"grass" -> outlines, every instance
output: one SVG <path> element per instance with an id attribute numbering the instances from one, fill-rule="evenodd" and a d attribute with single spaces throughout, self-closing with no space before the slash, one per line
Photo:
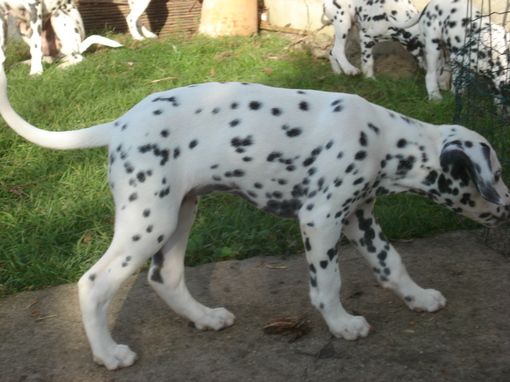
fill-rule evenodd
<path id="1" fill-rule="evenodd" d="M 11 64 L 29 58 L 28 47 L 22 44 L 8 44 L 7 61 L 10 100 L 17 112 L 33 124 L 51 130 L 75 129 L 115 119 L 150 93 L 180 86 L 209 81 L 246 81 L 290 88 L 305 88 L 356 93 L 374 102 L 412 117 L 434 123 L 451 123 L 455 101 L 449 95 L 443 103 L 428 103 L 422 72 L 412 78 L 380 77 L 375 81 L 333 75 L 328 61 L 314 58 L 303 52 L 284 49 L 289 42 L 275 35 L 267 34 L 259 37 L 210 39 L 206 37 L 178 35 L 155 41 L 134 42 L 122 36 L 113 36 L 125 43 L 127 48 L 115 49 L 99 48 L 86 55 L 85 61 L 64 71 L 51 64 L 40 77 L 28 76 L 29 66 Z M 0 121 L 0 240 L 0 294 L 29 290 L 75 281 L 105 252 L 113 233 L 113 205 L 106 181 L 107 160 L 105 148 L 64 152 L 42 149 L 21 139 Z M 282 220 L 257 210 L 247 203 L 228 194 L 202 197 L 200 211 L 188 244 L 187 265 L 196 265 L 206 262 L 263 255 L 288 254 L 302 251 L 297 220 Z M 477 227 L 476 225 L 424 199 L 407 195 L 380 198 L 375 210 L 387 236 L 392 240 L 416 238 L 447 230 Z"/>

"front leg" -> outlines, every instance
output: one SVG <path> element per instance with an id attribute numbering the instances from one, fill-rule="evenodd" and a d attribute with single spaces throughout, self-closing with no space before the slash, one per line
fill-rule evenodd
<path id="1" fill-rule="evenodd" d="M 363 33 L 360 33 L 360 41 L 362 54 L 361 57 L 361 64 L 362 72 L 366 78 L 374 78 L 374 65 L 373 48 L 377 41 L 376 39 L 371 36 L 367 35 Z"/>
<path id="2" fill-rule="evenodd" d="M 310 280 L 310 295 L 312 304 L 320 311 L 332 334 L 337 337 L 352 340 L 369 335 L 370 326 L 362 316 L 354 316 L 346 312 L 341 303 L 340 296 L 341 279 L 339 269 L 338 261 L 337 244 L 341 230 L 339 225 L 332 224 L 328 221 L 320 222 L 323 217 L 326 221 L 324 214 L 320 216 L 301 213 L 300 217 L 301 229 L 306 251 L 306 255 L 309 266 Z"/>
<path id="3" fill-rule="evenodd" d="M 423 311 L 432 312 L 438 311 L 446 305 L 446 300 L 441 293 L 433 289 L 423 289 L 414 282 L 408 274 L 400 256 L 393 246 L 390 244 L 384 235 L 373 214 L 373 208 L 374 200 L 359 206 L 359 208 L 349 216 L 344 227 L 344 232 L 357 247 L 367 260 L 371 266 L 377 278 L 383 287 L 390 289 L 403 299 L 410 309 L 419 312 Z"/>
<path id="4" fill-rule="evenodd" d="M 28 5 L 30 17 L 30 25 L 32 32 L 30 40 L 31 68 L 30 75 L 38 75 L 42 74 L 43 70 L 42 61 L 43 57 L 42 46 L 42 35 L 43 5 L 43 1 L 30 1 Z"/>

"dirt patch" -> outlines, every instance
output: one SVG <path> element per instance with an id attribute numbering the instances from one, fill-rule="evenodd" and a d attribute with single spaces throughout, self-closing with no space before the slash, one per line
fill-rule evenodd
<path id="1" fill-rule="evenodd" d="M 78 305 L 76 284 L 65 285 L 40 291 L 16 294 L 0 299 L 0 381 L 310 381 L 325 380 L 394 381 L 402 379 L 417 381 L 504 381 L 510 373 L 510 261 L 483 244 L 474 232 L 453 232 L 406 243 L 395 243 L 410 273 L 420 285 L 440 290 L 449 301 L 447 307 L 435 314 L 411 312 L 394 294 L 379 287 L 365 262 L 351 246 L 342 246 L 340 259 L 343 278 L 342 299 L 346 308 L 356 314 L 365 316 L 374 329 L 367 338 L 352 342 L 331 337 L 322 318 L 310 305 L 308 295 L 308 272 L 303 256 L 281 257 L 259 257 L 246 260 L 215 263 L 187 269 L 187 279 L 191 291 L 198 300 L 210 306 L 224 306 L 237 315 L 236 325 L 220 332 L 199 332 L 167 308 L 150 288 L 144 272 L 132 277 L 122 288 L 111 308 L 111 325 L 115 340 L 130 345 L 141 357 L 134 366 L 113 373 L 94 365 L 82 325 Z M 262 328 L 282 315 L 307 322 L 312 331 L 290 343 L 288 336 L 266 334 Z"/>
<path id="2" fill-rule="evenodd" d="M 420 70 L 418 63 L 406 49 L 399 42 L 382 42 L 375 45 L 373 50 L 374 58 L 374 72 L 376 76 L 380 74 L 402 78 L 403 77 L 411 77 L 415 75 L 417 70 Z M 287 37 L 296 41 L 301 41 L 300 43 L 292 46 L 299 48 L 308 50 L 313 55 L 321 58 L 328 59 L 329 52 L 333 43 L 333 37 L 322 33 L 304 38 Z M 353 28 L 349 36 L 346 46 L 346 55 L 351 64 L 361 69 L 361 52 L 357 28 Z"/>

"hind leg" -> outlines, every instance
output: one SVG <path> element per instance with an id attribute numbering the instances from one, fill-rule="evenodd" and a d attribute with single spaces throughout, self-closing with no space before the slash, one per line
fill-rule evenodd
<path id="1" fill-rule="evenodd" d="M 179 206 L 165 206 L 162 201 L 158 204 L 152 205 L 150 209 L 132 204 L 127 208 L 117 208 L 115 234 L 110 247 L 100 260 L 81 278 L 78 284 L 80 305 L 85 328 L 95 362 L 113 370 L 132 365 L 136 359 L 136 354 L 130 350 L 128 346 L 117 344 L 113 339 L 108 328 L 108 308 L 113 297 L 123 282 L 138 269 L 142 266 L 144 262 L 160 249 L 164 243 L 168 233 L 172 233 L 176 225 Z"/>
<path id="2" fill-rule="evenodd" d="M 142 40 L 146 38 L 155 38 L 158 36 L 148 30 L 144 27 L 140 18 L 143 13 L 146 9 L 150 1 L 150 0 L 141 1 L 139 0 L 130 0 L 129 3 L 130 8 L 130 12 L 126 19 L 130 32 L 135 40 Z"/>
<path id="3" fill-rule="evenodd" d="M 334 73 L 339 74 L 343 72 L 348 75 L 359 75 L 359 69 L 352 65 L 348 60 L 346 56 L 346 43 L 353 23 L 348 15 L 341 20 L 335 20 L 333 23 L 335 30 L 335 37 L 333 46 L 329 53 L 329 57 Z"/>
<path id="4" fill-rule="evenodd" d="M 186 287 L 184 273 L 184 258 L 189 231 L 195 218 L 197 205 L 197 197 L 185 197 L 180 210 L 178 224 L 175 231 L 160 251 L 153 256 L 149 276 L 149 282 L 161 298 L 178 314 L 185 317 L 194 322 L 197 328 L 203 330 L 210 329 L 219 330 L 233 324 L 235 316 L 223 308 L 211 309 L 199 303 L 193 298 Z"/>
<path id="5" fill-rule="evenodd" d="M 63 62 L 57 67 L 61 68 L 65 68 L 76 64 L 82 61 L 83 57 L 80 51 L 80 45 L 85 35 L 82 18 L 76 8 L 69 6 L 68 8 L 59 10 L 55 12 L 51 19 L 52 26 L 58 39 L 60 58 Z"/>

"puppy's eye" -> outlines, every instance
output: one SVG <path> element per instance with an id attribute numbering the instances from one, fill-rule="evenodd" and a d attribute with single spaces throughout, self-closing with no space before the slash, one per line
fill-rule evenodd
<path id="1" fill-rule="evenodd" d="M 496 172 L 495 171 L 494 178 L 494 179 L 496 183 L 499 182 L 499 181 L 501 177 L 501 170 L 500 170 Z"/>

